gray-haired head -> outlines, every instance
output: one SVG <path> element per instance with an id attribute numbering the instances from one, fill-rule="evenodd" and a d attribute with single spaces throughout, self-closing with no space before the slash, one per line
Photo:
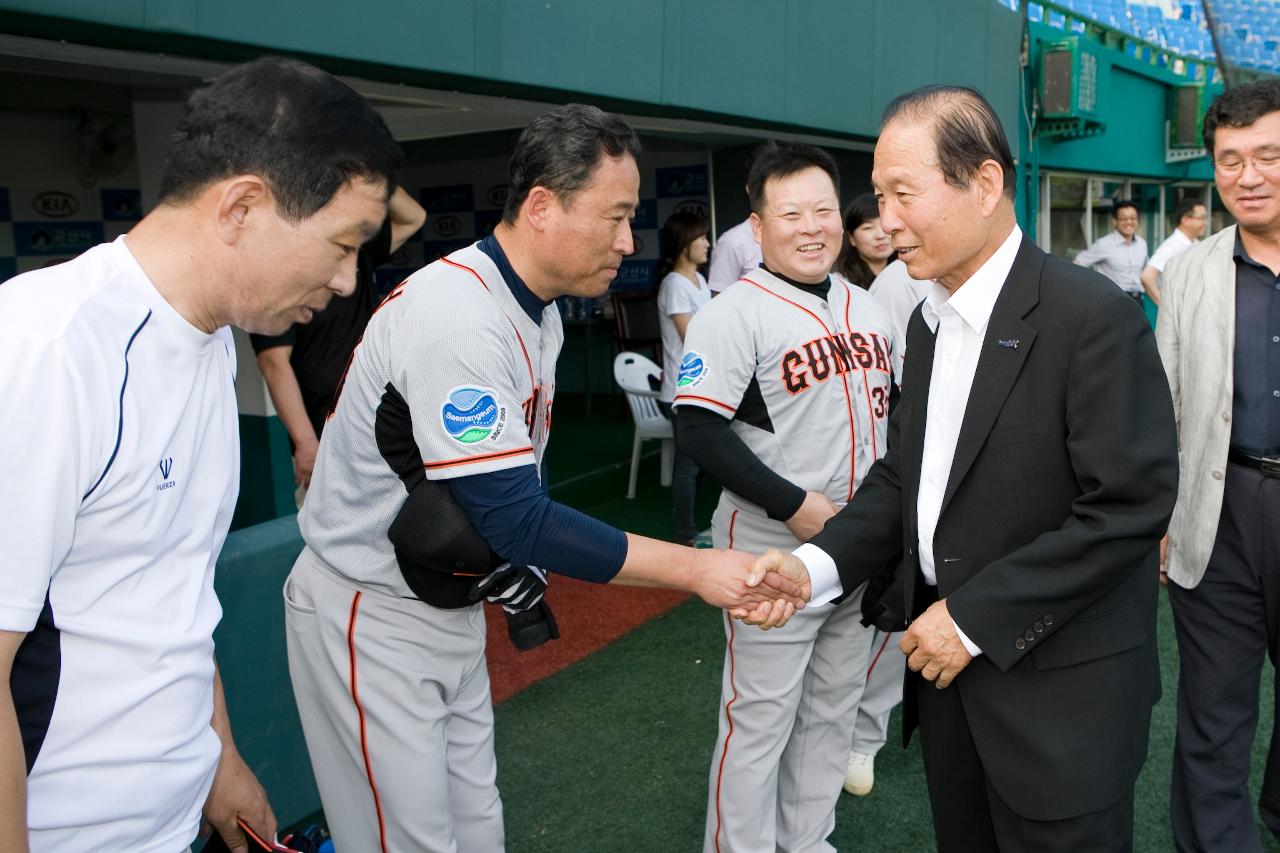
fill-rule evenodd
<path id="1" fill-rule="evenodd" d="M 515 224 L 520 209 L 532 188 L 539 185 L 553 192 L 564 206 L 570 204 L 574 194 L 589 184 L 593 173 L 603 157 L 619 157 L 625 155 L 638 159 L 642 147 L 635 133 L 622 118 L 589 105 L 567 104 L 536 117 L 521 133 L 509 162 L 509 189 L 503 214 L 503 223 Z"/>
<path id="2" fill-rule="evenodd" d="M 938 167 L 947 183 L 957 189 L 968 189 L 984 161 L 992 160 L 1003 168 L 1003 192 L 1012 201 L 1016 196 L 1016 169 L 1009 144 L 1000 121 L 989 101 L 978 91 L 969 87 L 946 85 L 930 85 L 904 94 L 891 101 L 883 113 L 881 127 L 900 121 L 931 122 Z"/>

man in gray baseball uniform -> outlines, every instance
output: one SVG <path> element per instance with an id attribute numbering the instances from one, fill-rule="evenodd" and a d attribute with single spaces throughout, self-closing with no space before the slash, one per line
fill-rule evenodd
<path id="1" fill-rule="evenodd" d="M 690 320 L 675 400 L 679 446 L 726 487 L 712 521 L 715 546 L 749 550 L 795 546 L 816 532 L 852 495 L 861 478 L 885 448 L 885 428 L 892 391 L 892 325 L 867 291 L 827 274 L 844 239 L 839 208 L 837 166 L 829 154 L 813 146 L 781 142 L 758 153 L 749 175 L 750 222 L 764 260 Z M 860 625 L 861 588 L 840 603 L 808 608 L 778 632 L 745 631 L 727 619 L 719 733 L 711 767 L 704 847 L 705 851 L 826 851 L 846 766 L 856 708 L 868 666 L 872 630 Z"/>
<path id="2" fill-rule="evenodd" d="M 482 597 L 501 603 L 510 615 L 555 637 L 554 623 L 542 599 L 548 569 L 594 582 L 673 587 L 693 592 L 718 607 L 764 603 L 799 590 L 773 575 L 766 583 L 748 573 L 747 555 L 692 549 L 624 533 L 549 499 L 541 483 L 541 464 L 550 429 L 556 362 L 564 338 L 556 296 L 599 297 L 633 248 L 630 220 L 638 204 L 638 139 L 621 119 L 589 106 L 567 105 L 538 117 L 523 131 L 510 161 L 510 191 L 502 221 L 491 236 L 425 267 L 392 291 L 373 316 L 354 355 L 322 442 L 299 524 L 306 544 L 284 588 L 290 672 L 323 804 L 338 849 L 346 851 L 500 851 L 505 843 L 497 786 Z M 769 612 L 786 617 L 793 605 L 780 600 Z"/>

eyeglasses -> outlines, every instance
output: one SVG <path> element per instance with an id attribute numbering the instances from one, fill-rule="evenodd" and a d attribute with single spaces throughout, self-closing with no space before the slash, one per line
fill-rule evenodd
<path id="1" fill-rule="evenodd" d="M 1257 157 L 1243 158 L 1231 157 L 1214 161 L 1214 168 L 1221 174 L 1227 176 L 1236 176 L 1242 173 L 1246 163 L 1251 163 L 1259 173 L 1268 174 L 1280 174 L 1280 154 L 1268 153 Z"/>

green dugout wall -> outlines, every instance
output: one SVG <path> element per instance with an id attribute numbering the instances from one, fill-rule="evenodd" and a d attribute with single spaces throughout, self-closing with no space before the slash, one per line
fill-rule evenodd
<path id="1" fill-rule="evenodd" d="M 424 86 L 554 101 L 587 95 L 628 111 L 741 118 L 754 126 L 814 131 L 839 137 L 874 137 L 879 112 L 892 96 L 919 85 L 941 81 L 973 84 L 987 93 L 1011 127 L 1017 110 L 1016 58 L 1020 27 L 1018 17 L 990 0 L 654 0 L 641 3 L 610 0 L 373 0 L 357 8 L 336 0 L 264 3 L 251 0 L 3 0 L 0 31 L 39 38 L 231 60 L 273 50 L 306 55 L 337 71 Z"/>

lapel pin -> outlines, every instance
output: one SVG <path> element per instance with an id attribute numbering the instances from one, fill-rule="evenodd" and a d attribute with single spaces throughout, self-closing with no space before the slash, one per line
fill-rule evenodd
<path id="1" fill-rule="evenodd" d="M 1017 350 L 1020 343 L 1020 339 L 1011 339 L 1003 340 L 997 340 L 997 346 L 1007 348 Z"/>

